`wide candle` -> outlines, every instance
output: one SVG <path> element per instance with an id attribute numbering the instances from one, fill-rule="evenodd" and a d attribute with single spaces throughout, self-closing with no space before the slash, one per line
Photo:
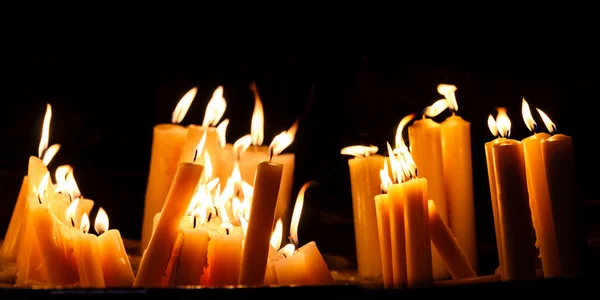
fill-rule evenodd
<path id="1" fill-rule="evenodd" d="M 97 239 L 101 263 L 106 287 L 132 287 L 134 280 L 134 274 L 120 234 L 120 231 L 116 229 L 109 229 L 109 218 L 103 208 L 99 208 L 98 212 L 96 216 L 94 226 L 95 230 L 99 235 Z"/>
<path id="2" fill-rule="evenodd" d="M 134 287 L 160 287 L 164 285 L 163 278 L 168 265 L 171 253 L 179 234 L 181 221 L 198 186 L 203 172 L 203 166 L 192 163 L 181 163 L 176 174 L 162 210 L 160 218 L 155 230 L 154 234 L 151 234 L 151 239 L 147 250 L 143 253 L 138 272 L 134 283 Z"/>
<path id="3" fill-rule="evenodd" d="M 355 156 L 348 160 L 352 195 L 353 214 L 358 272 L 361 277 L 374 279 L 382 277 L 382 265 L 379 246 L 378 228 L 374 198 L 380 193 L 380 183 L 379 172 L 383 166 L 385 157 L 375 154 L 379 149 L 375 146 L 350 146 L 341 150 L 341 154 Z"/>
<path id="4" fill-rule="evenodd" d="M 552 206 L 550 202 L 546 177 L 546 173 L 541 150 L 541 141 L 550 137 L 549 133 L 537 133 L 537 125 L 533 118 L 528 104 L 523 97 L 522 106 L 522 114 L 524 122 L 533 135 L 522 140 L 526 171 L 527 184 L 529 195 L 529 202 L 532 215 L 532 219 L 537 239 L 536 245 L 539 249 L 543 269 L 544 277 L 548 278 L 553 277 L 560 276 L 560 263 L 552 215 Z"/>
<path id="5" fill-rule="evenodd" d="M 501 225 L 503 253 L 503 263 L 501 271 L 502 280 L 520 280 L 535 279 L 536 274 L 535 265 L 536 256 L 534 234 L 528 195 L 522 142 L 508 138 L 511 127 L 511 122 L 504 109 L 499 109 L 496 121 L 499 134 L 507 139 L 492 145 L 492 152 L 494 167 L 499 216 L 499 220 Z"/>
<path id="6" fill-rule="evenodd" d="M 585 229 L 578 223 L 579 207 L 574 181 L 575 175 L 572 140 L 570 136 L 562 134 L 556 134 L 556 126 L 544 112 L 537 109 L 552 136 L 540 142 L 542 157 L 545 169 L 549 196 L 552 209 L 552 215 L 560 264 L 560 276 L 573 276 L 582 274 L 584 266 L 585 248 L 586 248 Z"/>
<path id="7" fill-rule="evenodd" d="M 208 247 L 210 238 L 208 228 L 206 225 L 207 219 L 201 210 L 206 210 L 205 207 L 199 206 L 193 210 L 191 218 L 184 218 L 181 224 L 181 246 L 176 257 L 176 262 L 174 266 L 174 278 L 173 283 L 175 286 L 196 285 L 200 284 L 201 278 L 204 274 L 204 270 L 208 263 L 207 258 Z"/>
<path id="8" fill-rule="evenodd" d="M 439 213 L 445 222 L 448 222 L 446 191 L 446 187 L 444 181 L 444 176 L 440 124 L 430 119 L 438 115 L 448 107 L 446 99 L 440 99 L 430 106 L 424 109 L 423 115 L 420 120 L 415 120 L 412 125 L 408 127 L 408 131 L 410 150 L 415 162 L 419 167 L 419 177 L 427 179 L 428 193 L 429 197 L 436 203 Z M 432 259 L 434 279 L 439 280 L 448 278 L 448 272 L 438 252 L 437 247 L 432 247 Z M 395 139 L 402 139 L 401 130 Z"/>
<path id="9" fill-rule="evenodd" d="M 156 213 L 160 212 L 162 208 L 178 167 L 181 151 L 186 138 L 187 130 L 179 124 L 185 116 L 197 92 L 197 88 L 195 87 L 190 90 L 181 98 L 173 112 L 172 119 L 172 123 L 156 125 L 153 130 L 153 137 L 150 166 L 144 208 L 144 214 L 142 228 L 141 253 L 146 249 L 152 235 L 152 221 Z"/>
<path id="10" fill-rule="evenodd" d="M 442 144 L 442 152 L 445 183 L 447 194 L 449 225 L 458 240 L 459 244 L 467 256 L 473 268 L 477 271 L 477 252 L 475 218 L 473 187 L 471 149 L 470 123 L 455 114 L 458 109 L 455 93 L 456 87 L 452 85 L 440 84 L 436 90 L 447 99 L 448 108 L 452 111 L 452 115 L 442 122 L 440 128 Z"/>

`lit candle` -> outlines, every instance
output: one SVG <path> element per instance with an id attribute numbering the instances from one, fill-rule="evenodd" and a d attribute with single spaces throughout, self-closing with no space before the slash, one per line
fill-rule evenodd
<path id="1" fill-rule="evenodd" d="M 502 280 L 520 280 L 535 279 L 536 274 L 535 267 L 536 254 L 532 220 L 528 194 L 522 142 L 508 138 L 511 130 L 511 122 L 504 109 L 499 109 L 496 121 L 499 134 L 507 139 L 492 145 L 492 151 L 496 185 L 498 207 L 502 236 L 502 243 L 503 261 L 501 272 Z"/>
<path id="2" fill-rule="evenodd" d="M 153 137 L 151 158 L 149 174 L 144 207 L 144 214 L 142 228 L 141 253 L 146 249 L 152 235 L 152 221 L 156 213 L 160 212 L 162 208 L 178 167 L 178 163 L 187 132 L 185 128 L 179 124 L 185 116 L 197 92 L 197 88 L 195 87 L 190 90 L 181 98 L 173 112 L 172 117 L 172 123 L 156 125 L 153 130 Z"/>
<path id="3" fill-rule="evenodd" d="M 492 150 L 492 146 L 496 143 L 504 142 L 506 138 L 499 136 L 495 118 L 490 114 L 488 118 L 488 126 L 491 132 L 496 138 L 489 142 L 485 143 L 485 151 L 487 168 L 490 191 L 491 202 L 494 221 L 495 234 L 497 249 L 499 264 L 498 270 L 501 272 L 503 261 L 502 227 L 499 213 L 497 191 L 497 185 L 495 175 L 495 169 Z"/>
<path id="4" fill-rule="evenodd" d="M 567 276 L 582 275 L 584 263 L 584 252 L 587 245 L 584 235 L 585 231 L 578 223 L 579 205 L 576 195 L 572 141 L 571 137 L 563 134 L 556 134 L 556 126 L 543 111 L 537 109 L 545 124 L 552 136 L 541 141 L 541 151 L 547 179 L 549 197 L 552 209 L 552 216 L 558 249 L 558 258 L 560 262 L 560 276 Z"/>
<path id="5" fill-rule="evenodd" d="M 263 161 L 258 164 L 253 185 L 254 189 L 253 193 L 247 232 L 244 244 L 240 274 L 239 284 L 244 285 L 258 285 L 263 283 L 265 275 L 267 262 L 270 238 L 274 223 L 275 211 L 284 165 L 270 161 Z M 279 154 L 293 142 L 295 132 L 288 132 L 284 131 L 275 137 L 269 147 L 269 152 L 271 157 Z"/>
<path id="6" fill-rule="evenodd" d="M 461 247 L 467 256 L 473 268 L 477 271 L 477 252 L 475 218 L 471 153 L 470 123 L 454 113 L 458 110 L 455 94 L 456 87 L 452 85 L 440 84 L 437 89 L 440 94 L 444 96 L 447 101 L 448 107 L 452 112 L 452 116 L 448 117 L 440 126 L 444 175 L 447 195 L 449 225 L 458 240 Z"/>
<path id="7" fill-rule="evenodd" d="M 378 228 L 375 207 L 374 197 L 380 193 L 380 183 L 379 172 L 383 166 L 385 157 L 375 154 L 379 149 L 375 146 L 350 146 L 341 150 L 341 154 L 355 156 L 348 160 L 351 184 L 356 251 L 358 273 L 361 277 L 374 279 L 382 277 L 382 265 L 379 246 Z"/>
<path id="8" fill-rule="evenodd" d="M 416 164 L 418 165 L 419 177 L 427 179 L 428 193 L 429 197 L 434 200 L 441 216 L 448 223 L 446 188 L 444 181 L 444 174 L 442 157 L 441 126 L 430 118 L 437 116 L 448 107 L 448 103 L 445 98 L 437 101 L 430 106 L 426 107 L 420 120 L 415 120 L 413 124 L 408 127 L 408 131 L 410 150 Z M 434 279 L 438 280 L 447 279 L 449 275 L 439 254 L 435 244 L 432 248 L 432 259 Z M 396 137 L 396 148 L 400 147 L 399 140 L 403 137 L 399 131 Z"/>
<path id="9" fill-rule="evenodd" d="M 476 277 L 476 274 L 465 255 L 460 248 L 458 242 L 450 229 L 440 215 L 433 200 L 428 200 L 428 208 L 430 235 L 431 241 L 436 248 L 439 249 L 439 253 L 453 279 L 455 280 Z"/>
<path id="10" fill-rule="evenodd" d="M 283 229 L 282 231 L 283 224 L 281 219 L 278 219 L 275 228 L 272 233 L 270 241 L 270 246 L 269 250 L 267 266 L 264 283 L 266 285 L 274 285 L 278 283 L 277 278 L 275 265 L 277 261 L 285 257 L 276 249 L 280 249 L 283 238 Z"/>
<path id="11" fill-rule="evenodd" d="M 103 270 L 103 264 L 98 246 L 98 240 L 96 235 L 88 233 L 90 226 L 90 221 L 88 215 L 84 213 L 80 225 L 81 235 L 72 237 L 75 242 L 75 255 L 77 258 L 80 283 L 80 287 L 89 288 L 101 288 L 105 287 L 105 284 Z"/>
<path id="12" fill-rule="evenodd" d="M 103 208 L 100 208 L 96 216 L 94 226 L 95 230 L 99 235 L 97 240 L 104 278 L 106 287 L 132 287 L 134 280 L 134 274 L 120 234 L 120 231 L 116 229 L 109 229 L 109 218 Z"/>
<path id="13" fill-rule="evenodd" d="M 222 182 L 226 182 L 227 178 L 232 172 L 234 164 L 237 161 L 240 171 L 242 180 L 249 183 L 253 183 L 254 177 L 258 164 L 262 161 L 270 160 L 284 165 L 283 171 L 275 215 L 275 219 L 282 218 L 284 223 L 289 222 L 289 210 L 292 192 L 295 157 L 294 153 L 281 153 L 275 156 L 270 159 L 269 146 L 263 146 L 264 134 L 264 115 L 263 106 L 255 84 L 253 82 L 250 86 L 255 96 L 255 103 L 251 123 L 250 135 L 246 135 L 237 140 L 234 144 L 227 144 L 223 135 L 222 144 L 224 147 L 218 154 L 218 160 L 219 176 Z M 287 131 L 293 139 L 298 126 L 297 121 Z M 236 151 L 235 144 L 244 144 L 243 151 Z M 284 229 L 284 234 L 286 234 L 287 229 Z"/>
<path id="14" fill-rule="evenodd" d="M 164 285 L 163 279 L 168 265 L 172 250 L 176 242 L 179 233 L 181 221 L 187 210 L 189 204 L 198 186 L 203 170 L 203 166 L 191 163 L 181 163 L 176 174 L 164 204 L 159 221 L 154 234 L 151 234 L 151 239 L 147 250 L 143 253 L 136 279 L 134 282 L 134 287 L 160 287 Z"/>
<path id="15" fill-rule="evenodd" d="M 394 286 L 392 253 L 390 223 L 390 201 L 387 192 L 388 187 L 393 183 L 389 175 L 388 160 L 385 160 L 383 169 L 380 172 L 382 194 L 375 196 L 375 202 L 378 228 L 379 246 L 381 254 L 383 280 L 384 288 L 391 288 Z"/>
<path id="16" fill-rule="evenodd" d="M 536 244 L 539 249 L 543 269 L 544 277 L 548 278 L 553 277 L 560 276 L 560 264 L 552 215 L 552 207 L 548 192 L 548 185 L 546 179 L 546 171 L 543 161 L 540 142 L 545 139 L 549 138 L 551 134 L 545 133 L 537 133 L 537 125 L 533 118 L 528 104 L 523 97 L 522 106 L 522 115 L 526 125 L 533 135 L 522 140 L 525 163 L 530 208 L 532 213 L 532 219 L 537 239 Z"/>
<path id="17" fill-rule="evenodd" d="M 210 239 L 206 224 L 207 221 L 205 212 L 207 207 L 199 206 L 193 210 L 191 218 L 185 218 L 181 224 L 181 246 L 176 257 L 176 262 L 174 266 L 174 279 L 173 283 L 175 286 L 196 285 L 200 284 L 201 278 L 204 274 L 204 269 L 208 262 L 207 257 L 208 247 Z"/>

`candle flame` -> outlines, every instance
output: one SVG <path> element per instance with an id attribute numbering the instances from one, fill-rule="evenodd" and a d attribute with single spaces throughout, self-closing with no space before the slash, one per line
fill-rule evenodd
<path id="1" fill-rule="evenodd" d="M 298 120 L 292 124 L 292 125 L 287 131 L 283 131 L 278 135 L 274 137 L 269 147 L 269 153 L 273 156 L 278 155 L 290 145 L 293 143 L 297 129 L 298 125 Z"/>
<path id="2" fill-rule="evenodd" d="M 198 205 L 191 213 L 192 218 L 194 218 L 194 222 L 192 223 L 194 224 L 193 228 L 195 228 L 199 225 L 206 224 L 208 215 L 205 207 L 199 206 Z"/>
<path id="3" fill-rule="evenodd" d="M 453 85 L 445 84 L 439 84 L 437 88 L 438 93 L 444 96 L 448 103 L 448 108 L 452 111 L 454 112 L 458 110 L 458 106 L 457 101 L 455 96 L 455 92 L 457 89 L 457 87 Z"/>
<path id="4" fill-rule="evenodd" d="M 388 159 L 387 159 L 385 160 L 384 161 L 384 165 L 382 169 L 380 170 L 381 188 L 385 194 L 388 190 L 389 186 L 393 184 L 392 180 L 389 175 L 390 173 L 388 165 Z"/>
<path id="5" fill-rule="evenodd" d="M 65 213 L 67 223 L 71 226 L 74 226 L 75 224 L 75 220 L 79 203 L 79 199 L 74 199 L 69 205 L 66 210 L 66 215 Z"/>
<path id="6" fill-rule="evenodd" d="M 233 152 L 234 158 L 236 161 L 240 161 L 241 157 L 253 142 L 253 137 L 249 134 L 246 135 L 240 138 L 234 143 L 232 148 Z"/>
<path id="7" fill-rule="evenodd" d="M 250 88 L 254 95 L 255 101 L 254 109 L 251 121 L 251 133 L 252 145 L 257 146 L 262 145 L 264 138 L 264 114 L 262 102 L 256 86 L 255 82 L 250 83 Z"/>
<path id="8" fill-rule="evenodd" d="M 500 107 L 498 109 L 497 107 L 497 112 L 496 123 L 498 131 L 501 137 L 507 138 L 510 136 L 511 128 L 511 122 L 509 117 L 508 117 L 506 108 Z"/>
<path id="9" fill-rule="evenodd" d="M 188 111 L 196 95 L 197 91 L 197 87 L 194 87 L 188 91 L 179 101 L 174 110 L 172 114 L 172 123 L 177 124 L 181 123 Z"/>
<path id="10" fill-rule="evenodd" d="M 403 174 L 401 165 L 398 159 L 389 142 L 387 142 L 386 145 L 388 152 L 389 158 L 392 177 L 393 183 L 398 183 L 402 182 Z"/>
<path id="11" fill-rule="evenodd" d="M 522 116 L 525 123 L 530 132 L 534 132 L 536 129 L 536 125 L 537 125 L 531 113 L 531 111 L 529 105 L 523 96 L 522 103 Z"/>
<path id="12" fill-rule="evenodd" d="M 342 149 L 341 152 L 342 155 L 349 155 L 357 157 L 358 156 L 363 156 L 365 157 L 370 156 L 378 152 L 378 147 L 374 146 L 372 146 L 354 145 L 356 146 L 349 146 Z"/>
<path id="13" fill-rule="evenodd" d="M 48 172 L 46 172 L 43 176 L 39 183 L 37 188 L 37 192 L 38 200 L 41 202 L 45 200 L 46 198 L 46 194 L 47 188 L 49 184 L 50 178 L 50 173 Z"/>
<path id="14" fill-rule="evenodd" d="M 276 223 L 275 229 L 273 230 L 270 241 L 270 245 L 275 249 L 279 249 L 281 246 L 282 240 L 283 238 L 282 233 L 283 235 L 282 228 L 282 222 L 281 218 L 279 218 Z"/>
<path id="15" fill-rule="evenodd" d="M 541 109 L 537 108 L 536 109 L 537 111 L 540 115 L 545 125 L 550 133 L 550 134 L 554 134 L 556 131 L 556 126 L 547 115 L 547 114 L 542 111 Z"/>
<path id="16" fill-rule="evenodd" d="M 100 207 L 97 213 L 95 220 L 94 228 L 96 232 L 96 233 L 101 234 L 107 231 L 108 231 L 109 225 L 109 218 L 107 214 L 104 209 Z"/>
<path id="17" fill-rule="evenodd" d="M 204 152 L 204 171 L 201 178 L 201 183 L 203 184 L 207 184 L 213 177 L 213 167 L 210 156 L 208 152 Z"/>
<path id="18" fill-rule="evenodd" d="M 66 181 L 67 191 L 71 198 L 72 199 L 76 199 L 80 198 L 82 194 L 81 194 L 74 176 L 73 169 L 71 168 L 67 174 L 66 177 Z"/>
<path id="19" fill-rule="evenodd" d="M 195 149 L 195 154 L 194 161 L 192 162 L 196 162 L 198 158 L 202 158 L 202 154 L 204 150 L 207 137 L 207 134 L 208 130 L 205 130 L 198 144 Z M 203 162 L 198 162 L 201 164 L 203 164 Z"/>
<path id="20" fill-rule="evenodd" d="M 227 105 L 225 98 L 223 96 L 223 86 L 218 86 L 215 90 L 206 108 L 205 115 L 202 125 L 204 127 L 212 126 L 216 126 L 219 122 L 223 115 L 226 109 Z"/>
<path id="21" fill-rule="evenodd" d="M 229 121 L 229 119 L 225 119 L 218 125 L 216 129 L 219 139 L 219 144 L 221 148 L 225 147 L 226 145 L 226 132 L 228 127 Z"/>
<path id="22" fill-rule="evenodd" d="M 425 108 L 423 114 L 428 117 L 432 118 L 437 116 L 442 112 L 448 108 L 448 102 L 445 98 L 443 99 L 438 100 L 431 105 Z"/>
<path id="23" fill-rule="evenodd" d="M 297 196 L 291 219 L 290 226 L 290 237 L 291 241 L 294 245 L 298 245 L 299 240 L 298 239 L 298 228 L 300 219 L 302 212 L 305 195 L 307 189 L 314 186 L 318 185 L 318 182 L 313 180 L 305 183 L 300 190 Z"/>
<path id="24" fill-rule="evenodd" d="M 495 120 L 492 114 L 491 113 L 488 117 L 488 122 L 487 120 L 488 126 L 488 127 L 490 131 L 494 137 L 497 137 L 498 135 L 499 134 L 497 125 Z"/>
<path id="25" fill-rule="evenodd" d="M 72 171 L 72 167 L 69 165 L 62 165 L 58 167 L 57 167 L 55 171 L 55 177 L 56 181 L 55 190 L 56 192 L 60 192 L 67 196 L 68 192 L 68 187 L 66 179 L 67 174 Z"/>
<path id="26" fill-rule="evenodd" d="M 403 131 L 406 126 L 415 116 L 414 112 L 413 114 L 408 115 L 401 119 L 398 126 L 396 131 L 395 142 L 395 148 L 397 149 L 406 148 L 406 146 L 405 142 L 403 138 Z"/>
<path id="27" fill-rule="evenodd" d="M 47 104 L 44 119 L 43 121 L 42 132 L 38 149 L 38 157 L 43 160 L 44 153 L 48 147 L 49 140 L 49 136 L 50 124 L 52 116 L 52 108 L 50 104 Z"/>
<path id="28" fill-rule="evenodd" d="M 84 212 L 81 219 L 80 228 L 81 232 L 86 233 L 88 233 L 89 232 L 90 224 L 89 216 Z"/>
<path id="29" fill-rule="evenodd" d="M 288 243 L 278 252 L 282 253 L 285 257 L 291 257 L 294 253 L 296 249 L 295 245 L 291 243 Z"/>
<path id="30" fill-rule="evenodd" d="M 43 164 L 47 166 L 58 152 L 60 148 L 60 144 L 53 144 L 45 151 L 42 158 Z"/>

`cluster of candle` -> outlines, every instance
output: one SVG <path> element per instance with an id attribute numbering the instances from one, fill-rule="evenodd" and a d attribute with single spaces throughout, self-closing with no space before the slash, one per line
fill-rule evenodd
<path id="1" fill-rule="evenodd" d="M 95 229 L 99 236 L 89 233 L 90 225 L 89 214 L 95 202 L 82 197 L 74 177 L 72 167 L 65 165 L 56 168 L 55 175 L 56 184 L 52 182 L 47 166 L 60 148 L 59 143 L 48 147 L 50 123 L 52 112 L 48 103 L 43 125 L 38 157 L 30 157 L 27 174 L 24 178 L 1 251 L 4 260 L 16 262 L 18 269 L 16 285 L 21 286 L 64 287 L 129 287 L 133 285 L 134 275 L 120 233 L 117 229 L 108 230 L 109 220 L 105 211 L 100 208 L 95 220 Z"/>
<path id="2" fill-rule="evenodd" d="M 434 279 L 446 279 L 450 274 L 454 279 L 474 276 L 477 265 L 477 255 L 471 157 L 470 123 L 455 114 L 458 108 L 455 94 L 456 86 L 441 84 L 436 90 L 445 97 L 425 109 L 421 119 L 414 122 L 408 129 L 410 150 L 405 144 L 402 131 L 415 116 L 411 114 L 401 120 L 396 133 L 394 149 L 388 144 L 389 158 L 376 154 L 379 148 L 372 146 L 352 146 L 342 149 L 342 154 L 355 156 L 349 160 L 357 253 L 358 271 L 361 277 L 383 279 L 385 287 L 428 284 Z M 440 124 L 430 119 L 449 108 L 453 114 Z M 388 194 L 379 195 L 382 190 Z"/>
<path id="3" fill-rule="evenodd" d="M 277 220 L 287 220 L 286 213 L 290 198 L 294 159 L 293 154 L 279 154 L 293 142 L 298 123 L 294 123 L 290 129 L 277 135 L 268 147 L 262 147 L 264 123 L 262 105 L 256 87 L 253 83 L 250 87 L 255 96 L 255 106 L 251 126 L 251 134 L 244 136 L 231 145 L 226 144 L 225 133 L 229 120 L 219 123 L 226 107 L 222 86 L 216 89 L 208 105 L 202 126 L 190 125 L 186 128 L 172 124 L 162 124 L 155 127 L 143 229 L 142 258 L 133 287 L 252 285 L 276 284 L 327 284 L 333 281 L 328 269 L 314 242 L 299 249 L 287 252 L 289 257 L 277 261 L 269 255 L 272 232 Z M 173 123 L 180 122 L 197 92 L 194 87 L 181 100 L 173 113 Z M 303 266 L 304 277 L 290 278 L 287 274 L 293 273 L 288 269 L 292 266 Z M 271 263 L 277 267 L 270 268 Z"/>
<path id="4" fill-rule="evenodd" d="M 522 105 L 522 116 L 527 128 L 534 134 L 520 141 L 509 139 L 511 131 L 511 122 L 504 108 L 499 108 L 495 119 L 491 114 L 488 118 L 488 127 L 496 139 L 485 144 L 485 148 L 499 261 L 499 271 L 503 280 L 519 280 L 536 278 L 536 260 L 540 258 L 544 278 L 582 274 L 582 246 L 577 234 L 575 217 L 577 205 L 574 194 L 574 171 L 573 154 L 571 137 L 563 134 L 556 134 L 556 126 L 542 110 L 536 109 L 549 132 L 545 134 L 539 131 L 528 104 L 523 98 Z M 535 252 L 538 247 L 539 255 Z"/>

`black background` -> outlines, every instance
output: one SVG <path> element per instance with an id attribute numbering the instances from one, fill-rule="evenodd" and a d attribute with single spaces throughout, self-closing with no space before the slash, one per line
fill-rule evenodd
<path id="1" fill-rule="evenodd" d="M 583 200 L 598 200 L 594 187 L 598 180 L 596 153 L 598 98 L 596 91 L 598 75 L 592 72 L 593 65 L 537 64 L 411 64 L 387 57 L 341 56 L 207 57 L 199 56 L 192 59 L 183 58 L 72 56 L 36 56 L 4 58 L 0 61 L 2 106 L 0 116 L 0 231 L 7 227 L 22 178 L 26 173 L 28 156 L 36 155 L 46 103 L 53 104 L 50 144 L 60 143 L 62 148 L 49 167 L 53 169 L 60 164 L 72 164 L 81 192 L 108 212 L 112 228 L 118 228 L 126 238 L 139 239 L 153 128 L 154 124 L 170 122 L 173 108 L 184 93 L 194 86 L 198 86 L 198 93 L 182 124 L 201 124 L 207 102 L 216 86 L 223 84 L 228 105 L 224 118 L 230 118 L 227 139 L 230 143 L 249 132 L 254 99 L 247 85 L 255 79 L 262 98 L 265 114 L 265 144 L 269 144 L 274 135 L 286 129 L 305 112 L 293 145 L 287 150 L 296 154 L 294 196 L 305 181 L 316 180 L 322 185 L 308 193 L 300 231 L 301 244 L 315 239 L 324 252 L 353 256 L 352 208 L 346 156 L 339 155 L 342 147 L 358 144 L 375 144 L 385 153 L 385 141 L 392 142 L 398 122 L 407 114 L 420 111 L 441 97 L 435 90 L 439 82 L 457 85 L 458 114 L 471 123 L 473 163 L 478 239 L 482 250 L 495 246 L 493 225 L 483 145 L 493 138 L 487 127 L 487 117 L 498 106 L 506 106 L 512 121 L 512 138 L 521 139 L 530 135 L 521 117 L 521 97 L 525 97 L 531 106 L 543 109 L 557 125 L 559 131 L 572 136 L 576 153 L 578 191 Z M 341 225 L 327 225 L 334 217 L 342 218 Z M 449 114 L 445 112 L 435 119 L 440 122 Z M 314 97 L 309 102 L 312 87 Z"/>

